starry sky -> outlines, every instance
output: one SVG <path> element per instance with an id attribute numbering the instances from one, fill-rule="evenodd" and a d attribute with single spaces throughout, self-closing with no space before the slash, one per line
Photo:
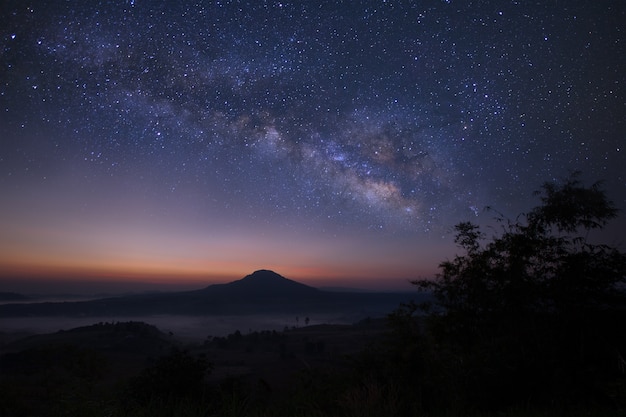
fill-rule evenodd
<path id="1" fill-rule="evenodd" d="M 439 263 L 455 255 L 452 226 L 462 220 L 487 224 L 494 215 L 483 211 L 487 205 L 512 218 L 538 203 L 533 193 L 544 181 L 562 178 L 579 169 L 587 181 L 604 180 L 607 193 L 620 209 L 626 209 L 626 41 L 626 4 L 622 1 L 389 1 L 228 1 L 174 2 L 143 0 L 94 2 L 9 0 L 1 2 L 0 19 L 0 274 L 7 290 L 31 283 L 119 284 L 142 283 L 193 288 L 238 278 L 264 267 L 310 285 L 410 290 L 407 280 L 435 275 Z M 609 243 L 620 243 L 623 221 L 608 231 Z"/>

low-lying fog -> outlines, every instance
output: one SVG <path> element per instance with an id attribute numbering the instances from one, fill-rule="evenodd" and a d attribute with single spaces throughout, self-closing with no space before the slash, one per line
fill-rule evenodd
<path id="1" fill-rule="evenodd" d="M 286 327 L 301 327 L 307 324 L 307 316 L 267 315 L 200 316 L 152 315 L 150 316 L 116 317 L 34 317 L 0 318 L 0 332 L 11 333 L 33 333 L 37 334 L 48 333 L 104 322 L 140 321 L 154 325 L 166 333 L 171 332 L 176 339 L 187 341 L 199 341 L 204 340 L 209 336 L 225 336 L 238 330 L 243 334 L 255 331 L 268 330 L 282 330 Z M 352 324 L 365 317 L 351 317 L 327 314 L 323 315 L 308 315 L 308 325 L 321 324 Z"/>

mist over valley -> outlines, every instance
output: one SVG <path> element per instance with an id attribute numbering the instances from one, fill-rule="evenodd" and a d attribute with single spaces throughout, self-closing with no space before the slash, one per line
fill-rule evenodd
<path id="1" fill-rule="evenodd" d="M 172 292 L 155 292 L 85 299 L 51 299 L 45 300 L 17 295 L 0 304 L 0 331 L 4 333 L 48 333 L 103 322 L 139 321 L 151 324 L 186 340 L 201 340 L 209 336 L 223 336 L 238 330 L 244 333 L 263 330 L 277 330 L 315 324 L 351 324 L 367 318 L 383 317 L 400 304 L 416 297 L 415 293 L 387 293 L 351 291 L 343 287 L 340 291 L 321 290 L 287 279 L 272 271 L 260 270 L 239 280 L 224 284 L 215 284 L 199 290 Z"/>

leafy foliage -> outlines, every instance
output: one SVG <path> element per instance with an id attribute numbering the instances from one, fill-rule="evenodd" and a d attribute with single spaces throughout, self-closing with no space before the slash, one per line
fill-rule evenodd
<path id="1" fill-rule="evenodd" d="M 589 241 L 590 231 L 603 228 L 618 214 L 615 206 L 606 197 L 600 182 L 586 188 L 575 173 L 562 183 L 545 183 L 538 193 L 542 204 L 513 222 L 498 216 L 501 232 L 488 241 L 479 226 L 466 221 L 457 225 L 455 242 L 464 250 L 463 254 L 440 264 L 441 272 L 435 280 L 422 280 L 415 282 L 419 289 L 433 292 L 437 307 L 430 310 L 428 330 L 441 352 L 430 358 L 431 363 L 438 357 L 457 358 L 454 367 L 443 365 L 456 381 L 464 381 L 461 388 L 466 403 L 488 407 L 534 402 L 569 404 L 582 401 L 619 402 L 607 387 L 615 383 L 624 385 L 624 375 L 617 365 L 626 351 L 626 298 L 624 292 L 626 281 L 626 255 L 613 247 Z"/>

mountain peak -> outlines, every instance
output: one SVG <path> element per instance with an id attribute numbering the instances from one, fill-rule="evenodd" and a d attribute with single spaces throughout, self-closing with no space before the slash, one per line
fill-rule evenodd
<path id="1" fill-rule="evenodd" d="M 246 276 L 241 280 L 250 280 L 248 281 L 257 280 L 286 280 L 288 279 L 275 272 L 270 270 L 262 269 L 253 272 L 253 273 Z"/>
<path id="2" fill-rule="evenodd" d="M 254 272 L 239 280 L 226 285 L 232 286 L 234 288 L 249 290 L 259 293 L 272 293 L 277 294 L 297 292 L 319 292 L 314 288 L 300 283 L 284 277 L 277 273 L 270 270 L 262 269 Z"/>

